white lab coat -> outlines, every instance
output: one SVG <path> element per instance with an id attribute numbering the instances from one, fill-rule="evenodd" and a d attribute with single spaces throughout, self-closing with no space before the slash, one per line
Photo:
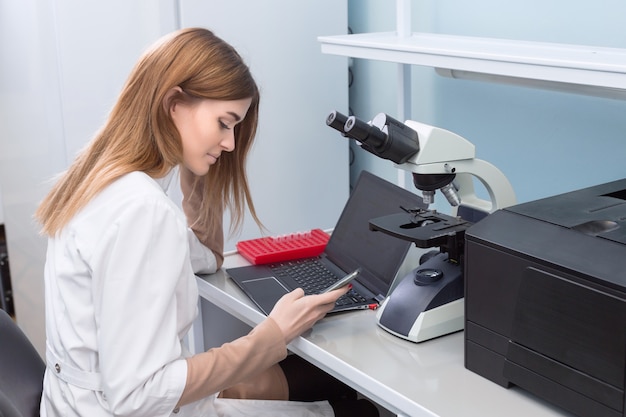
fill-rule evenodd
<path id="1" fill-rule="evenodd" d="M 327 402 L 300 404 L 278 401 L 223 400 L 213 396 L 175 410 L 176 404 L 185 386 L 187 373 L 183 339 L 197 313 L 198 292 L 194 272 L 214 272 L 216 268 L 215 255 L 198 241 L 187 225 L 182 211 L 165 193 L 172 179 L 178 180 L 177 169 L 158 182 L 141 172 L 130 173 L 107 187 L 70 221 L 56 237 L 49 239 L 45 270 L 47 363 L 41 409 L 42 417 L 73 416 L 89 417 L 118 416 L 249 416 L 293 416 L 334 415 Z"/>

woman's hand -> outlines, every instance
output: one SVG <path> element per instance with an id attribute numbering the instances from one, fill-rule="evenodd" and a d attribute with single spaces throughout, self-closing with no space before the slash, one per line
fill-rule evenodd
<path id="1" fill-rule="evenodd" d="M 312 327 L 315 323 L 326 315 L 334 306 L 337 299 L 348 291 L 351 285 L 347 285 L 338 289 L 323 294 L 311 295 L 305 296 L 303 289 L 299 288 L 283 296 L 276 304 L 269 315 L 277 324 L 281 330 L 287 344 L 302 333 Z"/>

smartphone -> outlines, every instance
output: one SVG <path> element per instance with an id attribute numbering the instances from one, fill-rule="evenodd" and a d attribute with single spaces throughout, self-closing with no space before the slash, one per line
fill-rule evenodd
<path id="1" fill-rule="evenodd" d="M 320 292 L 322 293 L 326 293 L 333 290 L 340 288 L 346 285 L 360 274 L 361 270 L 360 266 L 359 268 L 348 274 L 331 285 L 322 291 Z"/>

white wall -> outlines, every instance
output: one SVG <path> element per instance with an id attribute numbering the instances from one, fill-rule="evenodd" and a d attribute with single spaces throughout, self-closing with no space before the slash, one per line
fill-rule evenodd
<path id="1" fill-rule="evenodd" d="M 412 70 L 412 119 L 448 129 L 465 137 L 476 145 L 477 156 L 494 164 L 506 174 L 513 186 L 520 202 L 528 201 L 625 177 L 623 158 L 626 152 L 626 101 L 472 81 L 441 78 L 430 68 L 414 66 Z M 412 5 L 412 30 L 459 35 L 488 37 L 626 48 L 626 38 L 623 34 L 623 18 L 626 14 L 626 3 L 618 0 L 604 0 L 596 3 L 555 0 L 547 2 L 540 0 L 516 1 L 479 0 L 470 2 L 462 0 L 413 0 Z M 350 105 L 358 117 L 368 119 L 380 111 L 395 116 L 397 108 L 395 94 L 396 66 L 390 63 L 356 60 L 353 65 L 355 82 L 350 91 Z M 354 33 L 395 30 L 395 2 L 384 0 L 349 0 L 350 25 Z M 357 153 L 355 170 L 365 167 L 391 179 L 396 176 L 391 164 L 361 151 Z"/>
<path id="2" fill-rule="evenodd" d="M 306 22 L 306 31 L 283 15 L 292 12 L 283 7 L 279 17 L 275 12 L 278 1 L 239 3 L 239 9 L 220 9 L 221 1 L 154 0 L 85 2 L 77 0 L 0 0 L 0 178 L 17 320 L 41 353 L 45 340 L 43 314 L 43 269 L 46 242 L 38 233 L 32 217 L 38 203 L 50 187 L 49 179 L 69 165 L 77 151 L 88 141 L 104 120 L 132 66 L 143 50 L 156 39 L 180 25 L 199 24 L 216 26 L 219 32 L 234 29 L 227 38 L 242 48 L 262 91 L 262 121 L 249 172 L 260 215 L 272 232 L 279 233 L 333 225 L 348 194 L 347 145 L 327 134 L 322 108 L 347 105 L 345 58 L 323 56 L 313 45 L 316 36 L 324 32 L 325 19 L 298 17 Z M 298 3 L 303 13 L 328 6 L 331 2 L 308 1 Z M 247 220 L 243 230 L 246 236 L 258 235 L 258 229 Z M 326 88 L 318 88 L 326 77 L 338 79 Z M 345 32 L 346 11 L 342 10 L 343 23 L 332 28 Z M 323 205 L 314 201 L 323 189 L 327 200 Z M 288 32 L 298 36 L 282 36 Z"/>
<path id="3" fill-rule="evenodd" d="M 45 340 L 42 274 L 46 244 L 32 218 L 35 208 L 50 186 L 50 179 L 69 165 L 78 149 L 84 145 L 103 121 L 127 74 L 142 50 L 157 37 L 175 28 L 174 1 L 156 1 L 146 0 L 131 2 L 120 0 L 96 3 L 66 0 L 28 0 L 22 1 L 0 0 L 0 113 L 3 119 L 0 125 L 0 179 L 17 321 L 41 353 Z"/>

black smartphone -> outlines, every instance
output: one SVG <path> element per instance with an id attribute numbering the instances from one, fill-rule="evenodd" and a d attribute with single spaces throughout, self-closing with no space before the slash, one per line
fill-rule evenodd
<path id="1" fill-rule="evenodd" d="M 331 285 L 322 291 L 320 292 L 322 293 L 326 293 L 333 290 L 337 289 L 346 285 L 360 274 L 361 270 L 360 266 L 359 268 L 348 274 Z"/>

